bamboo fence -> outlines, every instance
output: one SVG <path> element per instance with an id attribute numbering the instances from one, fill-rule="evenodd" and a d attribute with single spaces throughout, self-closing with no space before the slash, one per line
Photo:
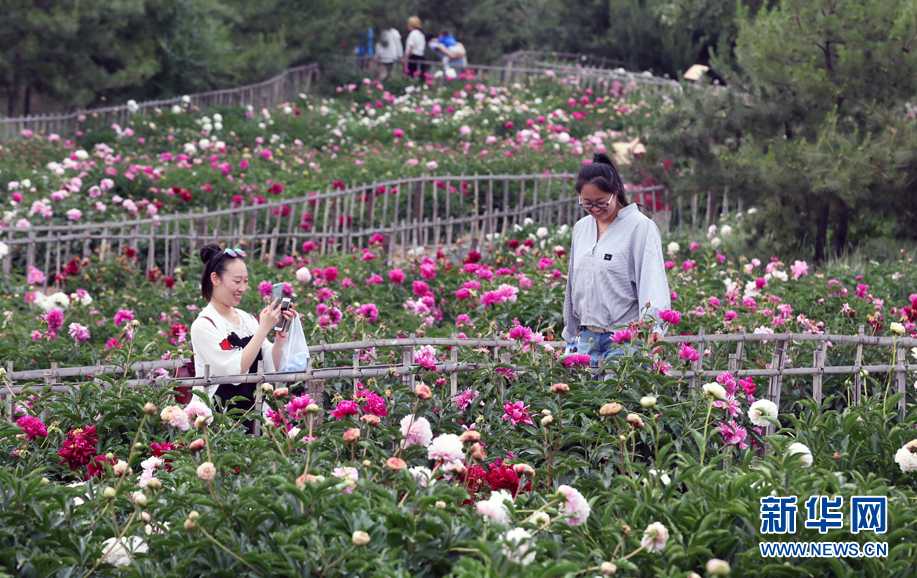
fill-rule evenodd
<path id="1" fill-rule="evenodd" d="M 791 333 L 776 334 L 740 333 L 685 336 L 666 336 L 663 342 L 697 344 L 701 356 L 691 369 L 675 371 L 670 375 L 686 382 L 691 389 L 726 372 L 736 377 L 768 377 L 768 391 L 766 397 L 780 407 L 784 378 L 812 376 L 812 399 L 818 407 L 823 404 L 825 376 L 852 375 L 854 379 L 849 394 L 849 405 L 860 405 L 866 391 L 865 377 L 870 373 L 887 374 L 886 392 L 903 394 L 897 404 L 899 421 L 905 419 L 908 374 L 917 371 L 917 362 L 910 363 L 907 356 L 908 348 L 917 347 L 917 339 L 863 335 L 862 325 L 858 335 L 805 334 Z M 279 383 L 308 382 L 312 391 L 320 391 L 325 380 L 379 378 L 395 371 L 409 384 L 413 384 L 414 373 L 420 367 L 414 360 L 416 348 L 426 345 L 450 349 L 450 360 L 436 363 L 436 372 L 449 376 L 452 396 L 458 392 L 458 373 L 503 364 L 512 365 L 510 350 L 519 344 L 515 340 L 436 338 L 419 337 L 310 345 L 310 354 L 322 364 L 326 354 L 352 352 L 352 365 L 313 369 L 311 360 L 305 372 L 265 373 L 261 363 L 256 374 L 210 377 L 208 365 L 203 376 L 176 380 L 170 377 L 153 377 L 151 371 L 164 370 L 171 375 L 184 360 L 165 360 L 137 362 L 126 368 L 116 365 L 101 365 L 61 368 L 54 364 L 47 369 L 17 371 L 8 363 L 6 379 L 13 385 L 7 392 L 0 392 L 0 400 L 9 394 L 18 394 L 30 383 L 38 383 L 55 391 L 65 391 L 71 386 L 61 383 L 62 379 L 89 380 L 101 375 L 135 373 L 134 377 L 126 381 L 126 387 L 170 387 L 177 384 L 206 386 L 227 383 Z M 752 363 L 755 355 L 745 348 L 755 345 L 771 345 L 770 362 L 764 369 L 742 369 L 743 364 Z M 813 365 L 800 367 L 790 364 L 789 347 L 812 343 Z M 709 367 L 713 355 L 704 355 L 706 348 L 718 344 L 725 347 L 726 368 Z M 886 357 L 891 363 L 864 363 L 865 347 L 888 349 Z M 459 351 L 486 349 L 489 362 L 459 361 Z M 400 349 L 400 363 L 380 364 L 379 349 Z M 829 344 L 833 350 L 845 345 L 855 346 L 855 352 L 843 350 L 835 357 L 840 361 L 854 362 L 837 365 L 827 363 Z M 361 354 L 367 353 L 373 363 L 362 365 Z M 563 348 L 564 342 L 550 342 L 552 346 Z M 774 434 L 775 426 L 769 425 L 766 434 Z M 591 371 L 615 371 L 613 367 Z M 768 351 L 755 352 L 766 358 Z"/>
<path id="2" fill-rule="evenodd" d="M 245 248 L 249 258 L 273 261 L 279 256 L 293 254 L 306 241 L 313 241 L 321 254 L 341 253 L 364 250 L 375 233 L 385 236 L 384 248 L 390 265 L 397 258 L 404 260 L 427 247 L 452 249 L 456 244 L 472 250 L 494 242 L 495 237 L 530 219 L 539 224 L 572 225 L 582 216 L 571 184 L 572 174 L 522 175 L 429 175 L 355 185 L 341 190 L 328 190 L 262 204 L 196 213 L 161 215 L 148 218 L 64 226 L 5 227 L 0 238 L 11 249 L 0 266 L 5 275 L 26 275 L 30 266 L 45 272 L 45 291 L 56 273 L 74 257 L 87 258 L 96 254 L 102 262 L 129 253 L 148 273 L 155 269 L 169 276 L 205 243 L 220 242 Z M 649 194 L 662 199 L 665 194 L 660 186 L 629 190 L 632 195 Z"/>

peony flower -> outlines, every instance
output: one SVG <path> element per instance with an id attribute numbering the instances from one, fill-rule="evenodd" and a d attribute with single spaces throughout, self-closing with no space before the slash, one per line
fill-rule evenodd
<path id="1" fill-rule="evenodd" d="M 208 461 L 209 462 L 203 462 L 197 469 L 197 475 L 200 480 L 207 482 L 212 481 L 216 475 L 217 472 L 214 464 Z"/>
<path id="2" fill-rule="evenodd" d="M 416 445 L 426 447 L 430 445 L 433 437 L 431 427 L 427 419 L 422 417 L 418 418 L 412 415 L 407 415 L 400 421 L 401 429 L 401 434 L 405 439 L 404 448 Z"/>
<path id="3" fill-rule="evenodd" d="M 591 508 L 582 494 L 578 490 L 567 485 L 562 485 L 558 487 L 558 492 L 563 495 L 565 500 L 564 509 L 564 513 L 568 524 L 575 526 L 581 525 L 587 521 L 591 512 Z"/>
<path id="4" fill-rule="evenodd" d="M 339 420 L 350 415 L 359 415 L 359 408 L 355 402 L 348 400 L 343 400 L 339 402 L 334 410 L 329 413 Z"/>
<path id="5" fill-rule="evenodd" d="M 336 467 L 332 472 L 332 476 L 344 479 L 342 493 L 346 494 L 350 494 L 356 486 L 356 482 L 359 477 L 358 471 L 353 467 L 346 466 L 344 467 Z"/>
<path id="6" fill-rule="evenodd" d="M 644 532 L 641 542 L 641 546 L 652 552 L 660 552 L 665 546 L 669 537 L 669 532 L 665 526 L 658 522 L 654 522 L 648 526 Z"/>
<path id="7" fill-rule="evenodd" d="M 507 402 L 504 406 L 505 413 L 503 417 L 503 421 L 510 420 L 512 426 L 516 426 L 519 422 L 531 425 L 533 422 L 528 411 L 529 405 L 523 406 L 523 401 L 518 401 L 516 402 Z"/>
<path id="8" fill-rule="evenodd" d="M 899 466 L 904 473 L 908 473 L 917 471 L 917 438 L 907 443 L 895 453 L 894 460 Z"/>
<path id="9" fill-rule="evenodd" d="M 798 459 L 802 461 L 805 465 L 805 467 L 811 467 L 813 460 L 813 456 L 809 448 L 804 444 L 799 442 L 795 442 L 788 447 L 787 451 L 787 455 L 791 456 L 799 454 Z"/>
<path id="10" fill-rule="evenodd" d="M 711 383 L 704 384 L 702 388 L 704 393 L 716 399 L 721 401 L 726 400 L 727 396 L 726 391 L 724 387 L 718 383 L 714 382 L 709 382 Z"/>
<path id="11" fill-rule="evenodd" d="M 735 421 L 731 421 L 728 423 L 720 423 L 718 430 L 723 436 L 725 445 L 736 445 L 745 450 L 748 446 L 744 441 L 747 437 L 747 433 L 746 429 L 740 426 Z"/>
<path id="12" fill-rule="evenodd" d="M 190 421 L 188 415 L 177 406 L 168 406 L 161 411 L 160 415 L 163 422 L 182 431 L 187 431 L 190 426 Z"/>
<path id="13" fill-rule="evenodd" d="M 63 458 L 60 463 L 62 465 L 66 464 L 70 467 L 71 471 L 75 471 L 80 467 L 89 463 L 96 452 L 98 440 L 94 437 L 96 433 L 96 426 L 92 425 L 85 428 L 74 428 L 67 435 L 66 440 L 62 443 L 62 447 L 58 452 L 58 456 Z"/>
<path id="14" fill-rule="evenodd" d="M 414 466 L 408 470 L 416 482 L 418 487 L 426 487 L 435 484 L 436 480 L 433 476 L 432 470 L 424 466 Z"/>
<path id="15" fill-rule="evenodd" d="M 193 420 L 196 418 L 201 417 L 205 419 L 205 424 L 209 426 L 213 421 L 212 410 L 199 400 L 193 400 L 185 407 L 184 412 L 187 416 L 189 421 Z"/>
<path id="16" fill-rule="evenodd" d="M 113 565 L 117 567 L 126 567 L 132 564 L 133 554 L 140 553 L 146 553 L 149 549 L 148 545 L 140 536 L 124 536 L 119 541 L 117 537 L 109 538 L 102 542 L 102 556 L 101 563 Z"/>
<path id="17" fill-rule="evenodd" d="M 700 354 L 692 347 L 684 343 L 681 344 L 681 349 L 679 354 L 682 359 L 689 362 L 697 362 L 700 358 Z"/>
<path id="18" fill-rule="evenodd" d="M 499 490 L 492 493 L 488 499 L 480 501 L 475 504 L 477 512 L 485 518 L 501 525 L 506 525 L 509 520 L 509 512 L 504 502 L 508 500 L 512 501 L 512 496 L 507 490 Z"/>
<path id="19" fill-rule="evenodd" d="M 26 415 L 18 418 L 16 425 L 24 430 L 24 432 L 27 436 L 27 440 L 29 441 L 36 437 L 47 437 L 48 433 L 44 422 L 39 418 Z"/>
<path id="20" fill-rule="evenodd" d="M 763 398 L 752 403 L 748 410 L 748 417 L 753 424 L 760 427 L 765 427 L 771 424 L 762 417 L 771 417 L 776 419 L 778 416 L 778 408 L 774 402 Z"/>
<path id="21" fill-rule="evenodd" d="M 431 443 L 428 448 L 428 458 L 435 461 L 440 460 L 447 462 L 457 461 L 462 459 L 464 454 L 462 443 L 457 435 L 453 434 L 443 434 L 436 437 Z"/>
<path id="22" fill-rule="evenodd" d="M 522 528 L 515 528 L 508 531 L 502 536 L 501 540 L 504 544 L 502 550 L 504 557 L 513 562 L 524 566 L 530 564 L 535 558 L 536 553 L 534 551 L 530 552 L 530 540 L 533 534 Z"/>

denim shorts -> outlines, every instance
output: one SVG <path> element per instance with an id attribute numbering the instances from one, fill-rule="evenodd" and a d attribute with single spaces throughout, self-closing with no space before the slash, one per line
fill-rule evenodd
<path id="1" fill-rule="evenodd" d="M 590 365 L 593 367 L 599 367 L 599 357 L 603 355 L 605 363 L 614 358 L 619 358 L 629 354 L 633 356 L 633 351 L 628 351 L 636 349 L 636 345 L 627 344 L 623 348 L 611 340 L 612 333 L 597 333 L 588 329 L 581 329 L 578 341 L 574 344 L 567 344 L 566 353 L 571 353 L 574 346 L 577 350 L 576 353 L 581 354 L 587 354 L 591 356 L 591 361 Z"/>

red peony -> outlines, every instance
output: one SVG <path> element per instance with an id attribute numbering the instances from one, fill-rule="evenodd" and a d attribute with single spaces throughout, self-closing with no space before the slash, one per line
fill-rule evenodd
<path id="1" fill-rule="evenodd" d="M 117 463 L 117 459 L 114 455 L 110 460 L 104 455 L 96 455 L 88 465 L 86 479 L 88 480 L 94 477 L 99 477 L 100 479 L 105 472 L 104 465 L 106 462 L 113 466 Z"/>
<path id="2" fill-rule="evenodd" d="M 85 428 L 74 428 L 67 434 L 67 438 L 62 444 L 63 447 L 59 450 L 58 455 L 63 458 L 60 463 L 62 465 L 66 464 L 70 467 L 71 471 L 75 471 L 81 467 L 90 463 L 93 454 L 96 453 L 98 440 L 94 437 L 96 434 L 96 426 L 92 425 Z"/>

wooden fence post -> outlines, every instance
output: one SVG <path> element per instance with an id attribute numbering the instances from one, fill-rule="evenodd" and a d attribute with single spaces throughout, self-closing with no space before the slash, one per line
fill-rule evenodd
<path id="1" fill-rule="evenodd" d="M 771 368 L 777 370 L 777 374 L 771 377 L 768 390 L 767 399 L 775 403 L 779 409 L 782 387 L 782 373 L 785 365 L 787 340 L 777 340 L 774 353 L 772 359 Z M 773 435 L 777 429 L 773 424 L 769 424 L 766 429 L 765 435 Z"/>
<path id="2" fill-rule="evenodd" d="M 813 396 L 817 406 L 821 406 L 823 395 L 823 379 L 825 363 L 827 341 L 823 341 L 815 350 L 814 355 L 814 367 L 819 371 L 813 375 Z"/>
<path id="3" fill-rule="evenodd" d="M 905 419 L 906 401 L 907 394 L 906 385 L 907 363 L 906 348 L 902 347 L 898 347 L 897 352 L 897 358 L 893 360 L 896 366 L 900 365 L 904 368 L 900 370 L 896 369 L 895 374 L 897 385 L 897 390 L 902 396 L 897 405 L 899 417 L 899 421 L 903 423 Z"/>
<path id="4" fill-rule="evenodd" d="M 861 340 L 857 345 L 855 364 L 854 383 L 854 390 L 852 399 L 850 405 L 856 406 L 860 404 L 862 388 L 862 377 L 860 373 L 862 364 L 863 344 Z M 858 336 L 862 339 L 865 334 L 865 329 L 864 325 L 860 325 L 858 329 Z"/>

